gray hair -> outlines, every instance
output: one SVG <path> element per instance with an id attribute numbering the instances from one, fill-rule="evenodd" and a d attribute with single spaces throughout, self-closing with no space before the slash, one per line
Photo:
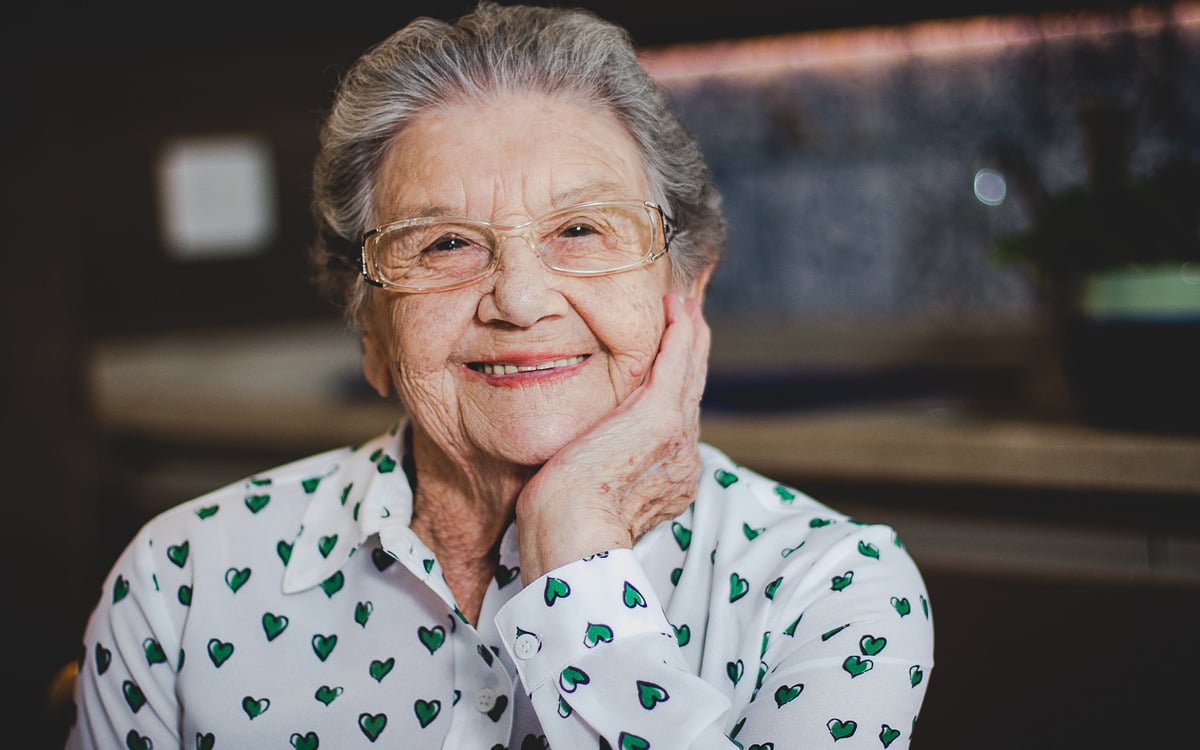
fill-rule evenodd
<path id="1" fill-rule="evenodd" d="M 681 288 L 694 282 L 705 268 L 717 261 L 725 244 L 725 224 L 718 193 L 696 141 L 669 108 L 665 96 L 639 64 L 628 32 L 583 10 L 499 5 L 485 1 L 453 24 L 421 17 L 367 51 L 344 76 L 321 134 L 321 148 L 315 164 L 313 209 L 318 231 L 312 254 L 318 284 L 354 321 L 367 295 L 358 273 L 357 239 L 375 225 L 375 193 L 378 171 L 392 141 L 404 127 L 423 112 L 448 103 L 483 100 L 505 92 L 532 91 L 595 103 L 611 111 L 627 130 L 638 147 L 654 196 L 679 226 L 668 253 L 673 281 Z"/>

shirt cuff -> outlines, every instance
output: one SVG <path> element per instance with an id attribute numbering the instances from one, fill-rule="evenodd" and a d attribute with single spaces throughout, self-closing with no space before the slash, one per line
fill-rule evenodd
<path id="1" fill-rule="evenodd" d="M 577 676 L 569 667 L 598 645 L 649 635 L 661 636 L 675 645 L 673 630 L 645 573 L 632 550 L 623 548 L 600 553 L 553 570 L 530 583 L 496 613 L 495 622 L 504 645 L 516 666 L 527 692 L 531 694 L 552 680 L 569 682 Z M 669 664 L 685 670 L 687 666 L 676 648 L 663 650 L 674 658 Z M 570 693 L 574 685 L 565 684 L 559 686 Z"/>

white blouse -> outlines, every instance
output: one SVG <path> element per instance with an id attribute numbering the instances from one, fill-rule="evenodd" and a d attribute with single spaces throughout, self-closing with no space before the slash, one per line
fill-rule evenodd
<path id="1" fill-rule="evenodd" d="M 682 515 L 651 530 L 631 550 L 619 549 L 566 565 L 522 587 L 513 526 L 501 541 L 499 567 L 484 599 L 477 629 L 462 618 L 434 555 L 409 528 L 413 497 L 404 470 L 400 426 L 362 446 L 325 453 L 249 478 L 174 508 L 149 522 L 116 562 L 88 626 L 76 692 L 77 716 L 67 747 L 206 750 L 234 748 L 465 748 L 481 750 L 732 748 L 900 748 L 908 745 L 933 664 L 931 611 L 920 575 L 891 528 L 855 522 L 798 492 L 737 465 L 709 445 L 701 447 L 705 473 L 694 502 Z"/>

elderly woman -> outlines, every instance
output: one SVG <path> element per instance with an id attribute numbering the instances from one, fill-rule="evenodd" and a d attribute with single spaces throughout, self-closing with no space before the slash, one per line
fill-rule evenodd
<path id="1" fill-rule="evenodd" d="M 381 437 L 280 467 L 187 503 L 151 521 L 118 560 L 88 628 L 71 747 L 140 748 L 390 747 L 491 749 L 903 747 L 910 739 L 933 660 L 928 599 L 917 571 L 890 528 L 861 525 L 699 443 L 698 413 L 710 340 L 699 304 L 724 240 L 718 197 L 696 145 L 668 109 L 621 30 L 584 12 L 484 5 L 453 25 L 419 19 L 369 51 L 346 76 L 323 133 L 315 181 L 321 267 L 362 334 L 364 376 L 381 396 L 397 395 L 407 417 Z"/>

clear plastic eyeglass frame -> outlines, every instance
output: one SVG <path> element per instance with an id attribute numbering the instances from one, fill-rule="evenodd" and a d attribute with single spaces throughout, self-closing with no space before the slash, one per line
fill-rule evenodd
<path id="1" fill-rule="evenodd" d="M 421 293 L 449 291 L 465 287 L 493 274 L 498 266 L 501 249 L 506 241 L 513 237 L 521 237 L 534 250 L 544 267 L 556 273 L 571 276 L 588 277 L 615 274 L 653 263 L 668 252 L 671 239 L 677 231 L 676 223 L 658 204 L 648 201 L 594 201 L 561 208 L 514 226 L 504 226 L 481 220 L 453 217 L 430 217 L 401 220 L 376 227 L 363 235 L 361 245 L 361 272 L 366 282 L 386 290 L 402 293 Z M 558 267 L 545 261 L 538 249 L 538 241 L 529 230 L 548 217 L 578 209 L 612 207 L 638 207 L 646 210 L 652 223 L 652 237 L 645 254 L 636 260 L 610 268 L 581 270 Z M 494 247 L 489 264 L 477 273 L 444 284 L 417 286 L 398 284 L 383 277 L 374 253 L 380 239 L 389 232 L 418 226 L 445 223 L 464 223 L 486 229 L 494 235 Z M 661 249 L 654 250 L 661 243 Z"/>

